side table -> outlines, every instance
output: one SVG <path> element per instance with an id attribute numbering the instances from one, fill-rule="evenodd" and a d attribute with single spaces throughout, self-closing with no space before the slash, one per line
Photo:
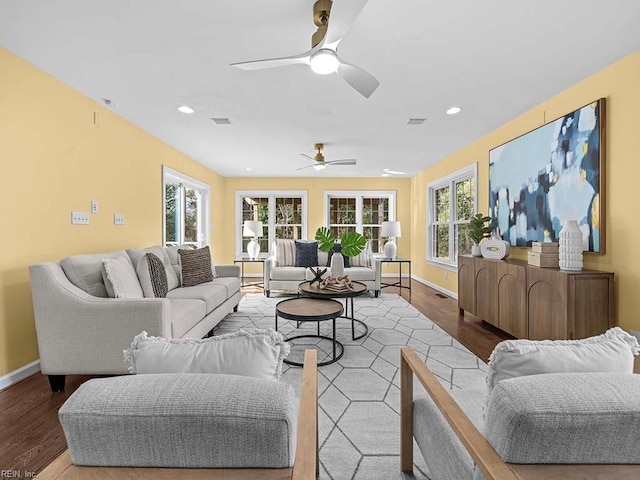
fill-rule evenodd
<path id="1" fill-rule="evenodd" d="M 411 301 L 411 260 L 403 258 L 397 257 L 393 259 L 389 258 L 379 258 L 375 259 L 380 263 L 380 268 L 382 268 L 382 263 L 397 263 L 399 267 L 399 281 L 392 283 L 381 283 L 381 289 L 388 287 L 398 287 L 400 290 L 400 294 L 402 293 L 402 289 L 408 289 L 409 293 L 409 301 Z M 404 285 L 402 281 L 402 264 L 408 264 L 409 281 L 408 285 Z"/>
<path id="2" fill-rule="evenodd" d="M 264 271 L 264 266 L 265 258 L 260 258 L 253 260 L 245 257 L 242 257 L 234 259 L 234 264 L 240 263 L 241 267 L 241 281 L 244 282 L 245 279 L 244 274 L 244 267 L 245 263 L 257 263 L 261 264 L 261 268 L 262 274 Z M 264 289 L 264 283 L 262 282 L 244 283 L 241 284 L 241 287 L 256 287 Z"/>

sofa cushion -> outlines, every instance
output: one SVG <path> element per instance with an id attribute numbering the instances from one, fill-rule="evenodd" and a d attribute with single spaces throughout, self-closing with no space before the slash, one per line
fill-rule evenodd
<path id="1" fill-rule="evenodd" d="M 138 265 L 146 253 L 152 253 L 158 257 L 162 262 L 165 268 L 167 279 L 168 289 L 173 290 L 179 286 L 179 281 L 174 269 L 172 267 L 167 253 L 165 249 L 159 245 L 140 249 L 127 249 L 127 252 L 137 273 L 139 272 Z M 145 296 L 149 296 L 145 290 L 145 286 L 140 278 L 142 287 L 145 292 Z"/>
<path id="2" fill-rule="evenodd" d="M 206 315 L 206 306 L 205 301 L 193 299 L 182 299 L 174 298 L 169 300 L 171 304 L 171 336 L 174 338 L 182 338 L 186 333 L 203 319 Z"/>
<path id="3" fill-rule="evenodd" d="M 240 278 L 236 277 L 219 277 L 213 279 L 211 283 L 214 285 L 223 286 L 226 290 L 226 297 L 227 299 L 231 297 L 235 294 L 240 291 L 241 285 Z"/>
<path id="4" fill-rule="evenodd" d="M 122 250 L 110 252 L 97 254 L 76 255 L 63 258 L 59 263 L 65 274 L 72 284 L 89 294 L 98 297 L 109 297 L 102 277 L 103 259 L 110 258 L 126 257 L 127 253 Z"/>
<path id="5" fill-rule="evenodd" d="M 144 295 L 136 273 L 128 257 L 118 257 L 116 258 L 107 258 L 103 259 L 103 265 L 102 274 L 104 284 L 110 298 L 143 298 Z"/>
<path id="6" fill-rule="evenodd" d="M 375 272 L 372 268 L 366 267 L 352 267 L 345 269 L 345 274 L 353 281 L 375 281 Z"/>
<path id="7" fill-rule="evenodd" d="M 305 280 L 305 273 L 307 269 L 304 267 L 297 267 L 291 266 L 283 267 L 277 266 L 279 267 L 272 267 L 270 276 L 270 280 L 293 281 L 299 281 L 301 282 Z"/>
<path id="8" fill-rule="evenodd" d="M 178 252 L 180 258 L 181 278 L 181 285 L 184 287 L 189 287 L 208 282 L 214 279 L 210 250 L 208 246 L 197 249 L 179 249 Z"/>
<path id="9" fill-rule="evenodd" d="M 280 468 L 292 466 L 295 454 L 297 415 L 297 403 L 292 387 L 286 383 L 229 375 L 216 375 L 150 374 L 93 379 L 86 382 L 73 393 L 60 410 L 59 415 L 73 461 L 76 465 L 214 468 Z M 169 474 L 149 472 L 149 477 L 170 478 Z M 190 477 L 207 474 L 186 471 L 184 477 Z"/>
<path id="10" fill-rule="evenodd" d="M 172 299 L 196 299 L 204 301 L 206 304 L 206 314 L 210 313 L 227 299 L 227 287 L 220 285 L 216 285 L 211 282 L 209 282 L 190 287 L 182 287 L 172 290 L 167 294 L 167 298 Z"/>
<path id="11" fill-rule="evenodd" d="M 633 373 L 634 356 L 638 354 L 639 349 L 638 340 L 617 326 L 600 335 L 580 340 L 545 340 L 541 341 L 521 340 L 509 340 L 501 342 L 496 346 L 489 359 L 489 371 L 487 379 L 489 393 L 496 384 L 504 379 L 527 375 L 567 372 L 608 372 Z"/>
<path id="12" fill-rule="evenodd" d="M 534 375 L 504 380 L 496 385 L 489 397 L 486 411 L 485 436 L 497 452 L 507 463 L 597 463 L 606 464 L 613 463 L 640 464 L 640 401 L 640 375 L 619 373 L 558 373 L 556 374 Z"/>
<path id="13" fill-rule="evenodd" d="M 295 241 L 295 267 L 313 267 L 318 265 L 318 243 L 315 241 L 311 242 L 307 242 Z"/>
<path id="14" fill-rule="evenodd" d="M 275 242 L 275 250 L 276 266 L 295 266 L 295 241 L 288 239 L 277 239 Z"/>
<path id="15" fill-rule="evenodd" d="M 370 241 L 367 241 L 365 247 L 361 253 L 356 256 L 351 258 L 350 261 L 351 266 L 358 267 L 370 267 L 371 265 L 370 259 L 371 255 L 371 245 Z"/>
<path id="16" fill-rule="evenodd" d="M 278 379 L 281 374 L 283 360 L 290 353 L 290 345 L 284 341 L 282 334 L 271 329 L 247 329 L 224 335 L 200 339 L 169 339 L 148 336 L 145 331 L 134 337 L 131 348 L 124 352 L 125 359 L 130 365 L 129 369 L 131 373 L 145 374 L 150 373 L 220 373 L 247 376 L 266 379 Z"/>

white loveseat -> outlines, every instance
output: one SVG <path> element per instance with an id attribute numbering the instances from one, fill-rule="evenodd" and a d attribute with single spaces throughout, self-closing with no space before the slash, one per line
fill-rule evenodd
<path id="1" fill-rule="evenodd" d="M 53 391 L 63 390 L 65 374 L 127 374 L 127 366 L 123 359 L 123 350 L 129 347 L 134 336 L 145 330 L 149 335 L 169 338 L 203 338 L 230 312 L 237 309 L 240 299 L 240 268 L 235 265 L 215 265 L 216 277 L 210 282 L 187 287 L 178 286 L 168 291 L 166 298 L 109 298 L 103 277 L 103 258 L 122 258 L 135 261 L 145 253 L 141 250 L 121 250 L 106 253 L 65 257 L 59 262 L 48 262 L 31 265 L 29 269 L 42 374 L 48 375 Z M 150 247 L 170 265 L 166 271 L 180 279 L 178 247 Z"/>
<path id="2" fill-rule="evenodd" d="M 268 298 L 273 290 L 297 291 L 298 285 L 302 282 L 311 280 L 315 277 L 308 267 L 295 266 L 295 240 L 277 240 L 272 247 L 271 256 L 264 261 L 264 288 L 265 294 Z M 356 265 L 345 267 L 344 272 L 350 280 L 361 282 L 378 297 L 381 287 L 381 273 L 379 260 L 375 257 L 370 248 L 367 247 L 358 257 L 354 257 L 349 260 Z M 327 266 L 329 259 L 328 253 L 317 250 L 318 263 L 315 267 L 327 268 L 326 276 L 330 274 L 330 270 Z M 285 241 L 291 255 L 282 255 L 283 249 L 279 249 L 277 244 Z"/>

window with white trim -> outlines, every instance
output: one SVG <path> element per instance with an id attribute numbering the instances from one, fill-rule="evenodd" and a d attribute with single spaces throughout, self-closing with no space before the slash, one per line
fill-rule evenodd
<path id="1" fill-rule="evenodd" d="M 427 261 L 453 266 L 457 266 L 457 256 L 470 253 L 472 242 L 468 235 L 470 219 L 476 213 L 477 195 L 476 185 L 477 173 L 477 165 L 473 164 L 427 185 Z"/>
<path id="2" fill-rule="evenodd" d="M 247 244 L 251 241 L 251 237 L 243 237 L 243 225 L 246 220 L 261 221 L 263 225 L 263 236 L 256 238 L 260 245 L 260 258 L 266 258 L 269 254 L 270 246 L 275 239 L 304 239 L 306 234 L 306 211 L 307 191 L 236 191 L 236 257 L 245 256 L 247 251 Z"/>
<path id="3" fill-rule="evenodd" d="M 396 193 L 392 191 L 369 191 L 365 192 L 341 191 L 325 191 L 325 224 L 332 232 L 335 238 L 340 239 L 347 231 L 355 231 L 362 234 L 370 242 L 373 253 L 382 253 L 384 244 L 381 235 L 381 222 L 395 220 L 395 207 Z"/>
<path id="4" fill-rule="evenodd" d="M 209 185 L 163 165 L 163 245 L 178 245 L 189 244 L 199 247 L 210 244 L 209 211 L 209 200 L 210 190 Z"/>

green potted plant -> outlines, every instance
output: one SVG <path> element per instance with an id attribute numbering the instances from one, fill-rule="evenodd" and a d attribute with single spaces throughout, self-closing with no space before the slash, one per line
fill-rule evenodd
<path id="1" fill-rule="evenodd" d="M 318 250 L 325 252 L 335 251 L 331 258 L 331 275 L 338 278 L 344 274 L 344 259 L 342 255 L 349 257 L 354 257 L 361 253 L 366 246 L 366 239 L 362 234 L 352 231 L 346 233 L 340 240 L 340 255 L 338 255 L 334 248 L 336 241 L 331 230 L 325 227 L 319 227 L 316 232 L 315 239 L 318 243 Z"/>
<path id="2" fill-rule="evenodd" d="M 474 243 L 471 252 L 473 256 L 481 256 L 481 252 L 479 244 L 484 238 L 489 238 L 493 229 L 494 228 L 486 223 L 491 221 L 491 218 L 480 213 L 477 213 L 476 215 L 470 218 L 469 231 L 469 236 Z"/>

